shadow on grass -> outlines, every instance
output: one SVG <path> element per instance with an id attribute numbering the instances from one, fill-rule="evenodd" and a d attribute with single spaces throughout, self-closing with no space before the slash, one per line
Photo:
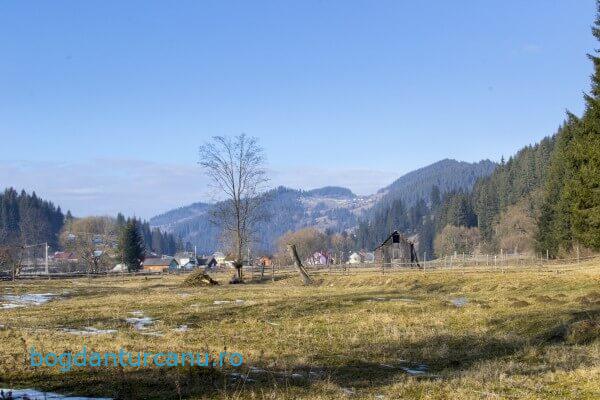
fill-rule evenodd
<path id="1" fill-rule="evenodd" d="M 367 344 L 349 348 L 347 353 L 338 357 L 324 355 L 312 360 L 311 365 L 298 364 L 286 370 L 275 367 L 267 367 L 259 364 L 245 365 L 238 369 L 225 369 L 194 367 L 125 369 L 107 367 L 73 371 L 58 374 L 54 371 L 31 371 L 28 378 L 6 384 L 15 383 L 55 392 L 94 396 L 108 396 L 118 399 L 175 399 L 195 397 L 234 397 L 243 394 L 273 392 L 281 393 L 310 394 L 314 383 L 325 381 L 343 388 L 365 389 L 388 386 L 404 379 L 422 363 L 428 366 L 428 373 L 414 374 L 417 379 L 446 379 L 453 376 L 454 372 L 468 370 L 479 362 L 490 361 L 521 353 L 526 346 L 535 346 L 540 349 L 560 343 L 566 346 L 565 337 L 557 334 L 565 327 L 583 321 L 600 319 L 600 309 L 595 308 L 561 315 L 561 322 L 536 336 L 520 339 L 501 338 L 471 334 L 457 335 L 448 334 L 432 336 L 418 340 L 401 340 L 382 344 L 384 348 L 373 357 L 378 360 L 382 354 L 389 354 L 389 359 L 393 359 L 396 354 L 411 361 L 373 362 L 364 359 L 371 349 Z M 571 364 L 565 369 L 576 369 L 584 362 L 582 358 L 578 363 Z M 535 320 L 536 315 L 522 314 L 519 318 Z"/>

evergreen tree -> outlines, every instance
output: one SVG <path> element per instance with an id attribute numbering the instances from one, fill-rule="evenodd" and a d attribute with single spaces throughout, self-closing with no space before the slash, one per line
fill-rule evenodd
<path id="1" fill-rule="evenodd" d="M 586 109 L 584 114 L 573 133 L 573 139 L 571 145 L 567 147 L 568 171 L 572 178 L 570 183 L 566 187 L 566 197 L 571 201 L 572 221 L 572 230 L 574 239 L 586 246 L 595 250 L 600 250 L 600 56 L 600 50 L 596 50 L 596 55 L 588 55 L 594 66 L 594 73 L 592 77 L 592 87 L 590 93 L 585 95 Z M 592 30 L 595 37 L 600 41 L 600 0 L 597 4 L 597 16 Z"/>
<path id="2" fill-rule="evenodd" d="M 145 256 L 145 247 L 139 223 L 135 218 L 128 221 L 122 230 L 119 245 L 121 256 L 121 261 L 127 266 L 129 272 L 141 269 L 141 264 Z"/>
<path id="3" fill-rule="evenodd" d="M 439 188 L 437 185 L 433 185 L 431 191 L 430 195 L 431 209 L 433 210 L 437 210 L 437 209 L 441 204 L 441 193 Z"/>

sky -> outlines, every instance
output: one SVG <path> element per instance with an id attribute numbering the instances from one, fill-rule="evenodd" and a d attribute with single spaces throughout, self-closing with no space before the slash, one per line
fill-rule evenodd
<path id="1" fill-rule="evenodd" d="M 596 13 L 594 0 L 492 1 L 239 1 L 12 1 L 0 3 L 0 188 L 11 186 L 35 192 L 79 216 L 123 213 L 147 218 L 176 207 L 215 198 L 198 164 L 198 147 L 215 135 L 245 134 L 257 137 L 266 154 L 271 184 L 307 189 L 328 185 L 346 186 L 359 194 L 370 194 L 407 172 L 445 158 L 473 161 L 506 157 L 556 131 L 568 110 L 580 115 L 592 68 L 586 55 L 598 46 L 589 30 Z"/>

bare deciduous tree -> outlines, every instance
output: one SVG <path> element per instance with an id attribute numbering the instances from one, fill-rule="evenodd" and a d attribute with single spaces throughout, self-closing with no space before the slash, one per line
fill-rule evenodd
<path id="1" fill-rule="evenodd" d="M 260 194 L 266 187 L 268 180 L 265 168 L 265 159 L 262 148 L 258 144 L 257 139 L 242 134 L 233 138 L 229 137 L 217 136 L 200 147 L 200 164 L 212 182 L 213 186 L 223 195 L 224 200 L 216 203 L 211 216 L 214 223 L 220 226 L 227 242 L 231 245 L 234 255 L 238 278 L 242 280 L 242 271 L 244 250 L 249 246 L 253 226 L 261 216 L 260 207 L 265 198 Z"/>
<path id="2" fill-rule="evenodd" d="M 23 247 L 19 245 L 0 245 L 0 267 L 9 271 L 13 280 L 19 275 L 22 267 L 23 251 Z"/>
<path id="3" fill-rule="evenodd" d="M 110 267 L 111 259 L 110 255 L 116 242 L 117 228 L 115 221 L 108 217 L 88 217 L 71 221 L 65 226 L 60 237 L 60 242 L 64 248 L 75 253 L 79 261 L 84 264 L 88 273 L 95 273 L 106 270 Z"/>

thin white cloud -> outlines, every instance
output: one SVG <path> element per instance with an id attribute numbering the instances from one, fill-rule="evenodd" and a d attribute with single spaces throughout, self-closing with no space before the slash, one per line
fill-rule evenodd
<path id="1" fill-rule="evenodd" d="M 173 164 L 124 159 L 95 159 L 88 162 L 54 162 L 0 161 L 0 182 L 1 188 L 13 186 L 18 190 L 35 191 L 38 195 L 59 205 L 65 212 L 68 208 L 77 216 L 94 215 L 114 215 L 118 212 L 147 218 L 165 211 L 200 201 L 213 201 L 215 197 L 210 188 L 207 179 L 196 164 Z M 292 168 L 274 168 L 268 172 L 271 178 L 270 187 L 282 185 L 294 188 L 308 189 L 331 185 L 347 187 L 359 194 L 369 194 L 390 183 L 399 176 L 396 172 L 362 169 L 339 169 L 299 166 Z"/>

